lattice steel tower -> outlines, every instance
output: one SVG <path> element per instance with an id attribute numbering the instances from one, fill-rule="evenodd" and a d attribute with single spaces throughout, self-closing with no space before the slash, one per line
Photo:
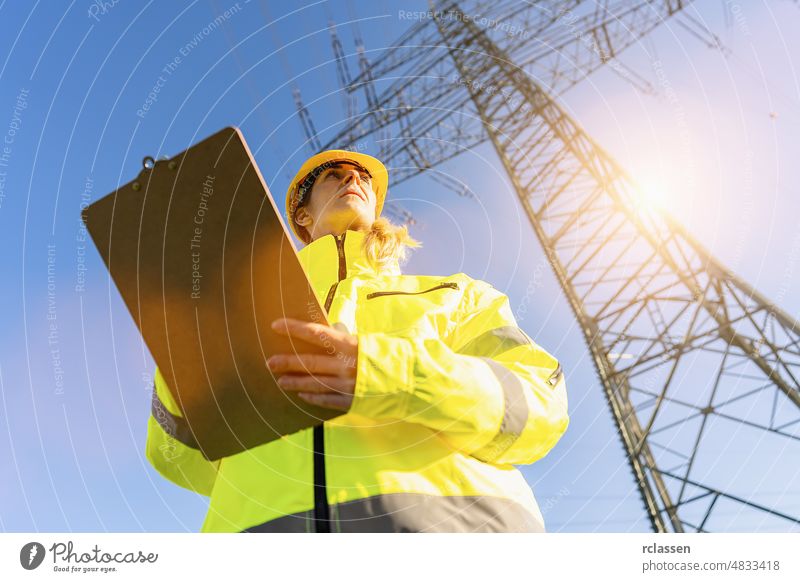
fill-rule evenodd
<path id="1" fill-rule="evenodd" d="M 679 532 L 748 529 L 783 531 L 800 528 L 800 510 L 788 500 L 760 501 L 761 490 L 784 490 L 786 478 L 798 479 L 787 460 L 800 452 L 799 324 L 724 267 L 670 217 L 642 204 L 630 177 L 559 105 L 554 98 L 604 64 L 644 91 L 650 90 L 649 84 L 615 60 L 617 55 L 669 17 L 713 43 L 715 38 L 685 11 L 691 0 L 497 2 L 431 4 L 438 17 L 419 22 L 371 63 L 367 60 L 360 36 L 356 34 L 358 75 L 350 75 L 346 55 L 333 26 L 331 32 L 338 73 L 352 116 L 341 123 L 345 128 L 322 147 L 345 147 L 372 136 L 382 136 L 380 158 L 392 169 L 394 183 L 405 181 L 489 139 L 503 165 L 584 334 L 654 530 Z M 739 469 L 714 457 L 720 446 L 741 450 Z M 351 96 L 363 94 L 367 106 L 357 114 Z M 321 143 L 309 124 L 303 124 L 310 143 Z M 395 78 L 379 93 L 375 80 Z M 464 195 L 469 188 L 453 182 L 446 184 Z"/>

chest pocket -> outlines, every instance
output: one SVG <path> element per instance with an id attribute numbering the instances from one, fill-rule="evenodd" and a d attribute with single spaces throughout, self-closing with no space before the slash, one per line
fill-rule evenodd
<path id="1" fill-rule="evenodd" d="M 359 329 L 377 332 L 404 334 L 408 333 L 418 337 L 440 337 L 446 332 L 452 313 L 456 308 L 461 297 L 458 282 L 443 282 L 438 284 L 424 285 L 419 290 L 383 290 L 370 292 L 365 295 L 359 309 Z"/>

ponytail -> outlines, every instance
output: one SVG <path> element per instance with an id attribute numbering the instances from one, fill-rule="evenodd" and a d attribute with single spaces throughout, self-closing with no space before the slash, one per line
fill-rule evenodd
<path id="1" fill-rule="evenodd" d="M 416 248 L 422 246 L 420 242 L 411 237 L 406 226 L 399 226 L 392 223 L 386 218 L 380 216 L 373 223 L 364 240 L 364 250 L 369 263 L 377 270 L 381 270 L 386 264 L 391 263 L 395 258 L 401 265 L 407 258 L 407 251 L 410 246 Z"/>

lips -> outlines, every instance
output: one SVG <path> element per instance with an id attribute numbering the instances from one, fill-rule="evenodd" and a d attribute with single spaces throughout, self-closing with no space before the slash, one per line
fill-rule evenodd
<path id="1" fill-rule="evenodd" d="M 358 196 L 360 199 L 364 200 L 364 197 L 362 193 L 361 193 L 357 190 L 351 187 L 346 190 L 339 196 L 340 198 L 348 195 L 351 194 Z"/>

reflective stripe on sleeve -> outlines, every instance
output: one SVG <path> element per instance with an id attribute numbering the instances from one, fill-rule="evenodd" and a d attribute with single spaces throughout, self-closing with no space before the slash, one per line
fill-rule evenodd
<path id="1" fill-rule="evenodd" d="M 506 351 L 521 345 L 531 345 L 532 343 L 529 337 L 517 326 L 504 326 L 489 330 L 474 338 L 461 348 L 456 352 L 463 355 L 485 356 L 494 357 Z"/>
<path id="2" fill-rule="evenodd" d="M 199 450 L 199 447 L 186 421 L 181 417 L 173 415 L 164 405 L 159 398 L 155 387 L 154 386 L 151 410 L 153 416 L 164 431 L 167 434 L 186 446 Z"/>
<path id="3" fill-rule="evenodd" d="M 525 389 L 519 377 L 506 367 L 487 357 L 482 358 L 487 363 L 500 382 L 503 390 L 504 402 L 504 412 L 499 432 L 490 443 L 478 450 L 474 456 L 482 460 L 491 461 L 501 455 L 512 446 L 523 431 L 527 423 L 529 411 L 527 402 L 524 393 Z"/>

